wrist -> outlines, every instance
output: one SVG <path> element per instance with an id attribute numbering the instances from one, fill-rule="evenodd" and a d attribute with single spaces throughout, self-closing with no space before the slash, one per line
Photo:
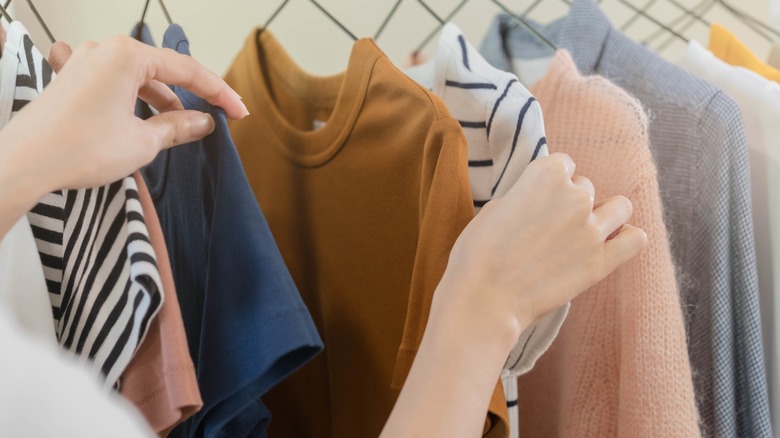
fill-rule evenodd
<path id="1" fill-rule="evenodd" d="M 521 334 L 528 325 L 516 316 L 513 306 L 502 302 L 488 282 L 470 280 L 445 274 L 434 295 L 428 329 L 437 332 L 445 332 L 459 340 L 460 344 L 467 348 L 475 347 L 497 351 L 506 359 Z"/>
<path id="2" fill-rule="evenodd" d="M 26 212 L 46 193 L 54 189 L 45 184 L 53 177 L 46 174 L 41 163 L 41 157 L 36 156 L 34 147 L 16 138 L 6 130 L 2 130 L 0 134 L 0 199 L 4 199 L 5 210 L 10 209 L 21 209 Z"/>

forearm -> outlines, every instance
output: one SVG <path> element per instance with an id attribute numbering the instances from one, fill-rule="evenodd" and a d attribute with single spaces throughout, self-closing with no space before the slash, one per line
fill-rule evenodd
<path id="1" fill-rule="evenodd" d="M 439 436 L 471 438 L 481 436 L 490 400 L 501 370 L 512 344 L 508 340 L 512 338 L 511 329 L 497 336 L 503 325 L 488 326 L 470 315 L 470 309 L 449 304 L 445 306 L 434 306 L 421 344 L 410 372 L 390 417 L 382 433 L 381 437 L 428 437 Z M 439 285 L 438 295 L 444 286 Z"/>
<path id="2" fill-rule="evenodd" d="M 28 149 L 4 129 L 0 133 L 0 238 L 4 237 L 7 232 L 22 216 L 28 212 L 47 191 L 46 176 L 36 165 L 37 158 L 30 152 L 32 148 Z"/>

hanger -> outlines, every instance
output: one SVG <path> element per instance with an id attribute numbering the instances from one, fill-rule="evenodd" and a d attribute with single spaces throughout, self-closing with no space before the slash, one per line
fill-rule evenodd
<path id="1" fill-rule="evenodd" d="M 328 11 L 318 2 L 315 0 L 309 0 L 309 2 L 319 9 L 321 12 L 335 24 L 347 35 L 354 41 L 357 41 L 359 38 L 353 33 L 334 16 Z M 282 4 L 278 7 L 265 23 L 264 28 L 267 28 L 271 23 L 279 14 L 286 6 L 290 0 L 284 0 Z"/>
<path id="2" fill-rule="evenodd" d="M 43 19 L 35 6 L 31 0 L 26 0 L 27 4 L 46 34 L 52 44 L 56 42 L 56 40 L 49 28 Z"/>
<path id="3" fill-rule="evenodd" d="M 522 18 L 518 16 L 498 0 L 490 0 L 496 5 L 504 12 L 510 16 L 515 24 L 520 26 L 530 33 L 538 40 L 553 51 L 557 51 L 557 47 Z M 567 3 L 571 3 L 567 1 Z"/>
<path id="4" fill-rule="evenodd" d="M 446 17 L 442 18 L 438 17 L 426 3 L 422 0 L 417 1 L 426 8 L 439 22 L 435 29 L 426 36 L 413 53 L 420 53 L 423 49 L 440 30 L 444 27 L 446 23 L 451 21 L 470 0 L 462 0 Z"/>
<path id="5" fill-rule="evenodd" d="M 688 39 L 668 26 L 658 20 L 647 13 L 645 10 L 638 8 L 629 1 L 627 0 L 619 0 L 620 3 L 632 10 L 637 14 L 652 22 L 658 26 L 669 34 L 681 40 L 687 44 L 689 42 Z"/>
<path id="6" fill-rule="evenodd" d="M 390 20 L 394 16 L 402 1 L 403 0 L 397 0 L 393 7 L 383 21 L 374 36 L 374 39 L 377 40 L 383 32 Z"/>
<path id="7" fill-rule="evenodd" d="M 643 15 L 639 13 L 636 13 L 626 21 L 620 28 L 621 32 L 626 32 L 630 27 L 638 18 Z M 641 9 L 643 12 L 647 12 L 649 8 L 653 6 L 658 0 L 650 0 L 642 6 Z M 669 27 L 673 27 L 675 23 L 671 23 Z M 657 34 L 664 30 L 659 30 L 661 31 L 656 31 Z"/>
<path id="8" fill-rule="evenodd" d="M 44 20 L 31 0 L 25 0 L 28 6 L 43 29 L 52 44 L 56 42 L 56 39 L 53 35 L 50 29 Z M 7 7 L 11 4 L 11 0 L 7 0 L 3 6 L 0 6 L 0 11 L 9 23 L 13 21 L 10 15 L 7 11 Z"/>
<path id="9" fill-rule="evenodd" d="M 284 0 L 280 5 L 267 20 L 264 25 L 264 29 L 265 28 L 269 27 L 271 23 L 286 6 L 289 2 L 291 0 Z"/>
<path id="10" fill-rule="evenodd" d="M 424 0 L 417 0 L 417 1 L 422 7 L 426 9 L 429 14 L 442 26 L 446 24 L 444 19 L 437 14 Z"/>
<path id="11" fill-rule="evenodd" d="M 172 25 L 173 21 L 163 0 L 159 0 L 159 4 L 168 24 L 168 25 Z"/>
<path id="12" fill-rule="evenodd" d="M 671 0 L 672 4 L 686 12 L 686 13 L 678 17 L 670 23 L 670 27 L 676 26 L 678 22 L 682 21 L 687 17 L 691 18 L 682 27 L 678 29 L 678 32 L 684 32 L 692 26 L 694 22 L 698 21 L 708 27 L 712 24 L 703 18 L 703 12 L 705 12 L 709 9 L 707 8 L 702 12 L 698 12 L 698 9 L 705 5 L 705 1 L 700 3 L 693 8 L 689 9 L 674 0 Z M 660 52 L 670 45 L 672 41 L 671 37 L 666 37 L 668 38 L 655 48 L 655 52 Z M 646 38 L 642 43 L 643 44 L 649 46 L 650 42 L 656 38 L 658 38 L 661 33 L 657 31 Z"/>
<path id="13" fill-rule="evenodd" d="M 735 6 L 732 5 L 724 0 L 714 0 L 714 4 L 718 4 L 741 20 L 745 25 L 749 27 L 754 31 L 772 41 L 773 40 L 758 30 L 757 27 L 772 34 L 776 37 L 780 37 L 780 32 L 776 30 L 771 26 L 759 20 L 751 15 L 740 10 Z"/>
<path id="14" fill-rule="evenodd" d="M 780 33 L 770 26 L 743 12 L 723 0 L 704 0 L 692 8 L 689 8 L 675 0 L 669 0 L 673 4 L 684 12 L 672 22 L 672 26 L 690 16 L 690 20 L 680 28 L 680 32 L 685 32 L 697 21 L 708 27 L 712 25 L 702 17 L 711 10 L 714 6 L 718 4 L 740 20 L 745 25 L 758 35 L 768 41 L 773 41 L 773 38 L 765 32 L 773 34 L 776 38 L 780 37 Z M 656 33 L 646 38 L 644 43 L 648 43 L 659 36 Z M 669 44 L 668 40 L 660 45 L 658 50 L 662 50 Z"/>
<path id="15" fill-rule="evenodd" d="M 535 0 L 526 10 L 522 12 L 521 16 L 525 18 L 526 17 L 543 1 L 541 0 Z"/>
<path id="16" fill-rule="evenodd" d="M 12 0 L 8 0 L 5 4 L 6 5 L 0 5 L 0 12 L 5 19 L 6 19 L 9 24 L 14 21 L 13 19 L 7 11 L 6 7 L 7 8 L 11 1 Z"/>
<path id="17" fill-rule="evenodd" d="M 169 26 L 173 24 L 172 18 L 169 13 L 167 8 L 162 0 L 158 0 L 163 13 Z M 146 0 L 139 23 L 144 23 L 150 2 L 150 0 Z"/>

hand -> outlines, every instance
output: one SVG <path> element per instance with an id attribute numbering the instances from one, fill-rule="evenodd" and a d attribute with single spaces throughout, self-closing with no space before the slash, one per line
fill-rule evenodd
<path id="1" fill-rule="evenodd" d="M 161 149 L 202 138 L 213 130 L 214 123 L 210 116 L 196 111 L 185 111 L 179 99 L 164 83 L 182 86 L 205 98 L 211 103 L 224 108 L 229 117 L 240 118 L 248 114 L 238 95 L 220 78 L 200 65 L 192 58 L 167 49 L 154 48 L 127 37 L 116 37 L 100 44 L 88 43 L 80 46 L 60 73 L 40 97 L 23 109 L 2 132 L 3 148 L 16 149 L 5 154 L 28 164 L 36 175 L 42 175 L 42 193 L 55 189 L 91 187 L 107 184 L 130 174 L 152 160 Z M 144 122 L 133 115 L 134 103 L 139 96 L 163 113 Z"/>
<path id="2" fill-rule="evenodd" d="M 190 57 L 165 49 L 153 48 L 127 37 L 116 37 L 100 44 L 88 43 L 78 48 L 59 75 L 36 100 L 26 106 L 0 132 L 0 237 L 46 193 L 54 190 L 100 186 L 115 181 L 130 174 L 151 161 L 161 149 L 197 140 L 213 132 L 214 122 L 210 115 L 194 111 L 185 111 L 177 96 L 165 84 L 179 85 L 223 108 L 229 117 L 240 118 L 249 114 L 239 96 L 217 75 L 207 70 Z M 138 96 L 162 113 L 143 122 L 134 115 L 134 105 Z"/>
<path id="3" fill-rule="evenodd" d="M 463 437 L 479 436 L 491 396 L 506 358 L 522 331 L 538 318 L 569 301 L 640 252 L 647 242 L 645 232 L 625 223 L 633 213 L 630 201 L 622 196 L 613 197 L 594 209 L 594 187 L 588 179 L 574 175 L 575 165 L 567 154 L 554 154 L 532 162 L 505 197 L 489 202 L 463 232 L 454 246 L 444 276 L 435 293 L 426 330 L 411 370 L 381 437 L 432 436 Z"/>
<path id="4" fill-rule="evenodd" d="M 567 154 L 553 154 L 532 162 L 517 183 L 504 198 L 490 201 L 466 228 L 454 246 L 444 278 L 434 297 L 434 305 L 445 309 L 454 306 L 472 317 L 480 329 L 497 331 L 495 339 L 503 339 L 510 350 L 522 331 L 539 318 L 569 301 L 639 253 L 648 240 L 643 231 L 625 223 L 632 215 L 632 203 L 623 196 L 612 197 L 594 209 L 594 187 L 586 177 L 574 176 L 575 164 Z M 472 328 L 471 332 L 478 336 L 479 331 Z M 459 311 L 459 318 L 467 317 Z"/>

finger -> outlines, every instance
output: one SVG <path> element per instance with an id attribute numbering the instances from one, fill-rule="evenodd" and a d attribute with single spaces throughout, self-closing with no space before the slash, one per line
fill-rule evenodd
<path id="1" fill-rule="evenodd" d="M 606 272 L 602 272 L 603 276 L 607 275 L 639 254 L 639 253 L 647 244 L 648 239 L 646 233 L 641 229 L 625 223 L 614 238 L 606 242 L 604 247 L 605 255 L 604 268 Z"/>
<path id="2" fill-rule="evenodd" d="M 165 149 L 174 146 L 199 140 L 214 131 L 215 124 L 213 118 L 209 114 L 191 110 L 179 110 L 177 111 L 170 111 L 156 115 L 142 122 L 150 130 L 158 149 Z"/>
<path id="3" fill-rule="evenodd" d="M 555 161 L 562 165 L 566 174 L 567 174 L 570 179 L 573 178 L 576 169 L 576 165 L 572 159 L 568 154 L 562 153 L 553 153 L 548 156 L 549 160 Z"/>
<path id="4" fill-rule="evenodd" d="M 155 48 L 138 42 L 137 49 L 143 58 L 148 60 L 152 67 L 148 70 L 146 80 L 156 80 L 166 84 L 176 85 L 187 89 L 196 95 L 206 100 L 211 104 L 223 108 L 228 117 L 236 119 L 242 118 L 248 115 L 248 111 L 237 93 L 229 87 L 225 81 L 217 75 L 204 67 L 190 56 L 180 54 L 170 49 Z"/>
<path id="5" fill-rule="evenodd" d="M 152 80 L 140 88 L 138 92 L 138 97 L 161 113 L 176 110 L 183 110 L 184 106 L 174 91 L 164 84 L 156 80 Z"/>
<path id="6" fill-rule="evenodd" d="M 593 211 L 596 221 L 597 226 L 601 232 L 602 238 L 606 240 L 612 233 L 627 222 L 632 215 L 633 207 L 631 202 L 626 197 L 618 195 L 605 200 L 604 203 Z"/>
<path id="7" fill-rule="evenodd" d="M 580 176 L 575 176 L 571 179 L 575 186 L 579 187 L 584 190 L 590 195 L 591 203 L 593 203 L 595 198 L 595 189 L 592 183 L 588 178 Z"/>

